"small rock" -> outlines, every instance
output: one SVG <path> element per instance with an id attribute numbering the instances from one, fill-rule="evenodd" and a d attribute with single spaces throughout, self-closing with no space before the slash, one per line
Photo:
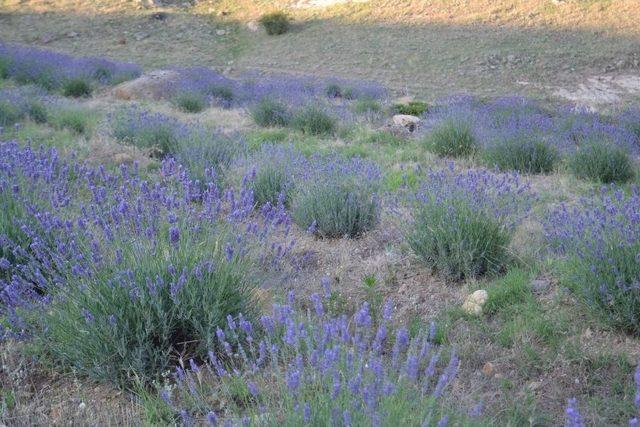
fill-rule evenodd
<path id="1" fill-rule="evenodd" d="M 488 296 L 487 291 L 482 289 L 474 292 L 468 296 L 462 306 L 462 310 L 466 313 L 470 315 L 474 315 L 478 316 L 482 314 L 482 309 L 487 300 Z"/>
<path id="2" fill-rule="evenodd" d="M 495 367 L 493 363 L 491 362 L 486 362 L 482 368 L 481 372 L 487 376 L 492 376 L 495 372 Z"/>
<path id="3" fill-rule="evenodd" d="M 473 292 L 467 299 L 479 305 L 483 306 L 486 302 L 488 298 L 488 294 L 486 290 L 482 289 Z"/>
<path id="4" fill-rule="evenodd" d="M 140 41 L 145 39 L 149 37 L 149 34 L 147 33 L 136 33 L 134 36 L 134 37 L 136 41 Z"/>
<path id="5" fill-rule="evenodd" d="M 216 35 L 220 36 L 224 36 L 226 34 L 226 30 L 221 29 L 217 29 L 219 30 L 216 30 Z"/>
<path id="6" fill-rule="evenodd" d="M 78 37 L 78 33 L 74 31 L 72 31 L 67 33 L 67 37 L 72 38 Z"/>
<path id="7" fill-rule="evenodd" d="M 127 39 L 123 37 L 118 40 L 118 44 L 123 45 L 127 44 Z"/>
<path id="8" fill-rule="evenodd" d="M 151 15 L 152 20 L 154 20 L 163 21 L 167 19 L 169 15 L 165 12 L 156 12 Z"/>
<path id="9" fill-rule="evenodd" d="M 398 114 L 393 116 L 392 120 L 395 125 L 403 127 L 407 129 L 411 132 L 413 132 L 420 122 L 420 118 L 415 116 L 409 115 Z"/>
<path id="10" fill-rule="evenodd" d="M 255 32 L 257 32 L 259 28 L 259 27 L 256 21 L 251 21 L 247 23 L 247 27 L 250 31 Z"/>
<path id="11" fill-rule="evenodd" d="M 462 306 L 462 310 L 466 313 L 470 315 L 478 316 L 482 314 L 482 306 L 473 302 L 469 301 L 465 301 Z"/>
<path id="12" fill-rule="evenodd" d="M 535 294 L 543 294 L 549 289 L 550 285 L 549 281 L 544 279 L 536 279 L 532 281 L 531 281 L 530 285 L 532 290 Z"/>

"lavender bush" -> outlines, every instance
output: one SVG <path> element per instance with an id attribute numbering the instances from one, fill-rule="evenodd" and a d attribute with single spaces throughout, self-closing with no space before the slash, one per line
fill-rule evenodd
<path id="1" fill-rule="evenodd" d="M 47 121 L 47 110 L 43 101 L 43 92 L 36 87 L 28 86 L 16 88 L 8 88 L 0 89 L 0 127 L 10 126 L 27 118 L 29 118 L 39 123 L 43 123 Z"/>
<path id="2" fill-rule="evenodd" d="M 29 83 L 36 84 L 50 90 L 60 89 L 70 82 L 81 81 L 87 84 L 91 82 L 112 85 L 141 75 L 141 70 L 138 66 L 131 64 L 114 62 L 101 58 L 89 58 L 73 57 L 65 54 L 29 47 L 12 44 L 0 43 L 0 60 L 4 65 L 4 74 L 22 84 Z"/>
<path id="3" fill-rule="evenodd" d="M 308 105 L 295 112 L 291 120 L 291 126 L 305 134 L 317 136 L 324 135 L 329 135 L 333 133 L 336 127 L 335 119 L 321 107 L 314 105 Z"/>
<path id="4" fill-rule="evenodd" d="M 478 143 L 470 125 L 466 121 L 450 119 L 443 122 L 437 125 L 428 136 L 426 142 L 427 146 L 439 156 L 444 157 L 463 157 L 471 155 L 476 151 Z"/>
<path id="5" fill-rule="evenodd" d="M 572 173 L 578 178 L 587 179 L 606 184 L 615 183 L 623 183 L 631 180 L 635 176 L 634 165 L 627 151 L 617 146 L 604 142 L 593 142 L 577 149 L 569 160 L 569 167 Z"/>
<path id="6" fill-rule="evenodd" d="M 250 176 L 250 184 L 256 204 L 259 208 L 269 203 L 273 207 L 283 203 L 284 207 L 289 207 L 297 184 L 313 166 L 309 160 L 291 146 L 273 145 L 264 145 L 249 157 L 240 161 L 233 167 L 244 172 L 244 176 Z"/>
<path id="7" fill-rule="evenodd" d="M 472 425 L 475 421 L 461 410 L 455 411 L 446 408 L 441 401 L 447 387 L 455 378 L 459 362 L 456 353 L 434 344 L 434 328 L 411 339 L 405 328 L 393 328 L 390 323 L 392 304 L 388 301 L 379 320 L 374 319 L 367 303 L 363 304 L 351 320 L 344 315 L 335 317 L 326 312 L 324 298 L 316 293 L 311 297 L 314 313 L 308 314 L 296 309 L 291 294 L 286 305 L 274 305 L 272 314 L 263 316 L 259 324 L 249 322 L 243 317 L 229 317 L 226 330 L 219 329 L 215 349 L 207 363 L 201 366 L 192 360 L 185 368 L 177 367 L 175 377 L 176 384 L 161 390 L 161 396 L 169 412 L 186 424 L 233 425 L 417 425 Z M 234 352 L 232 345 L 239 341 L 243 343 Z"/>
<path id="8" fill-rule="evenodd" d="M 579 205 L 571 207 L 563 205 L 549 214 L 545 221 L 545 232 L 548 240 L 557 254 L 562 256 L 561 271 L 564 283 L 571 287 L 582 298 L 586 304 L 596 309 L 606 319 L 619 328 L 635 335 L 640 335 L 640 196 L 636 187 L 632 188 L 628 194 L 614 186 L 601 188 L 600 193 L 591 198 L 582 199 Z"/>
<path id="9" fill-rule="evenodd" d="M 255 123 L 263 127 L 286 126 L 288 125 L 291 119 L 291 115 L 286 106 L 280 102 L 272 100 L 266 96 L 256 104 L 251 107 L 251 115 Z"/>
<path id="10" fill-rule="evenodd" d="M 60 160 L 54 151 L 23 149 L 14 143 L 1 144 L 0 189 L 4 198 L 10 190 L 12 199 L 26 215 L 3 217 L 2 242 L 2 271 L 10 269 L 13 274 L 0 280 L 3 316 L 6 320 L 3 337 L 33 337 L 58 361 L 98 380 L 129 384 L 133 381 L 147 381 L 159 375 L 182 354 L 201 359 L 212 343 L 210 339 L 225 316 L 241 311 L 248 317 L 253 311 L 252 287 L 256 273 L 263 267 L 277 272 L 279 263 L 291 253 L 291 244 L 286 243 L 286 229 L 283 244 L 269 239 L 275 229 L 280 236 L 290 221 L 283 210 L 264 208 L 255 216 L 250 190 L 222 193 L 212 181 L 202 189 L 172 160 L 163 161 L 160 181 L 150 183 L 140 178 L 136 171 L 124 167 L 116 174 Z M 27 238 L 16 239 L 5 231 L 13 226 Z"/>
<path id="11" fill-rule="evenodd" d="M 522 182 L 517 174 L 494 174 L 486 170 L 473 170 L 465 172 L 455 172 L 452 163 L 449 169 L 430 172 L 420 191 L 415 196 L 413 211 L 413 220 L 406 230 L 406 238 L 414 253 L 429 267 L 447 276 L 457 279 L 471 278 L 503 270 L 510 260 L 508 247 L 515 228 L 530 209 L 531 197 L 528 193 L 528 184 Z"/>
<path id="12" fill-rule="evenodd" d="M 292 213 L 294 221 L 302 228 L 323 237 L 355 237 L 375 227 L 378 221 L 380 208 L 378 194 L 380 187 L 380 172 L 376 165 L 358 158 L 346 160 L 334 155 L 324 157 L 316 156 L 310 160 L 311 169 L 297 182 L 292 202 Z"/>

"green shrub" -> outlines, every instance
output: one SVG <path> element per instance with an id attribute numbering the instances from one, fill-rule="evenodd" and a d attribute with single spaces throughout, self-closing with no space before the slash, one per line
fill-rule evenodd
<path id="1" fill-rule="evenodd" d="M 38 101 L 31 101 L 28 106 L 28 116 L 35 122 L 40 124 L 47 123 L 49 118 L 49 114 L 46 107 L 42 103 Z"/>
<path id="2" fill-rule="evenodd" d="M 219 85 L 215 85 L 208 88 L 208 93 L 215 98 L 219 99 L 227 103 L 231 103 L 234 98 L 234 94 L 232 88 L 227 86 Z"/>
<path id="3" fill-rule="evenodd" d="M 379 204 L 371 188 L 366 184 L 358 183 L 356 178 L 345 177 L 345 178 L 334 177 L 309 183 L 296 190 L 292 202 L 293 220 L 302 228 L 307 230 L 311 229 L 314 233 L 322 237 L 355 237 L 376 226 L 379 216 Z"/>
<path id="4" fill-rule="evenodd" d="M 306 134 L 318 136 L 321 135 L 328 135 L 333 133 L 335 129 L 335 119 L 320 108 L 315 106 L 308 106 L 303 108 L 295 113 L 291 122 L 291 126 L 295 129 L 300 131 Z"/>
<path id="5" fill-rule="evenodd" d="M 127 386 L 137 383 L 148 384 L 176 366 L 181 358 L 202 360 L 210 349 L 215 351 L 216 328 L 225 328 L 227 315 L 236 316 L 240 313 L 252 320 L 256 311 L 252 293 L 254 286 L 243 260 L 237 257 L 229 260 L 219 240 L 219 230 L 211 230 L 198 238 L 182 235 L 178 247 L 174 247 L 167 238 L 153 242 L 138 239 L 134 242 L 121 235 L 116 238 L 118 255 L 110 254 L 111 261 L 99 263 L 88 276 L 67 274 L 64 285 L 53 296 L 51 304 L 38 320 L 43 326 L 37 334 L 44 349 L 58 361 L 79 373 L 104 382 L 114 382 Z M 127 267 L 126 286 L 116 278 L 123 277 L 122 265 Z"/>
<path id="6" fill-rule="evenodd" d="M 473 154 L 477 149 L 478 144 L 470 125 L 464 121 L 449 119 L 437 125 L 427 137 L 426 143 L 428 147 L 440 157 L 464 157 Z"/>
<path id="7" fill-rule="evenodd" d="M 0 57 L 0 79 L 5 79 L 8 77 L 8 73 L 9 61 L 8 59 L 4 57 Z"/>
<path id="8" fill-rule="evenodd" d="M 333 83 L 326 86 L 325 91 L 325 95 L 330 98 L 338 98 L 342 96 L 342 88 L 338 85 L 339 84 Z"/>
<path id="9" fill-rule="evenodd" d="M 0 101 L 0 126 L 8 126 L 14 124 L 22 118 L 22 113 L 18 107 L 10 102 L 6 101 Z"/>
<path id="10" fill-rule="evenodd" d="M 69 97 L 73 97 L 77 98 L 90 96 L 93 90 L 91 83 L 84 79 L 80 78 L 76 78 L 67 81 L 63 83 L 62 90 L 63 95 Z"/>
<path id="11" fill-rule="evenodd" d="M 407 238 L 411 248 L 429 268 L 454 279 L 472 278 L 499 271 L 506 265 L 509 258 L 507 248 L 510 241 L 510 234 L 498 221 L 464 203 L 461 202 L 453 206 L 431 203 L 425 204 L 417 213 L 413 228 Z"/>
<path id="12" fill-rule="evenodd" d="M 603 183 L 624 183 L 634 178 L 634 169 L 632 161 L 628 153 L 623 149 L 612 144 L 603 142 L 594 142 L 578 148 L 569 161 L 569 168 L 576 177 L 583 179 L 587 179 Z"/>
<path id="13" fill-rule="evenodd" d="M 548 144 L 539 139 L 532 139 L 525 136 L 521 138 L 504 138 L 486 150 L 483 154 L 484 160 L 489 167 L 496 167 L 502 171 L 513 170 L 523 173 L 534 174 L 545 174 L 553 171 L 559 157 L 557 151 Z"/>
<path id="14" fill-rule="evenodd" d="M 379 102 L 373 99 L 362 99 L 354 102 L 352 106 L 352 110 L 358 114 L 368 114 L 381 112 L 382 108 Z"/>
<path id="15" fill-rule="evenodd" d="M 191 113 L 198 113 L 202 111 L 206 108 L 207 104 L 205 99 L 202 95 L 192 92 L 184 92 L 179 94 L 172 99 L 172 103 L 179 109 L 184 112 Z"/>
<path id="16" fill-rule="evenodd" d="M 472 278 L 502 272 L 512 259 L 509 247 L 516 226 L 528 213 L 531 206 L 531 197 L 528 191 L 528 184 L 522 184 L 520 176 L 497 174 L 482 169 L 458 172 L 451 168 L 429 172 L 428 178 L 416 195 L 413 210 L 413 219 L 405 227 L 405 235 L 411 249 L 429 268 L 455 280 Z"/>
<path id="17" fill-rule="evenodd" d="M 88 134 L 91 129 L 92 121 L 92 115 L 87 111 L 77 108 L 62 107 L 51 112 L 51 116 L 49 121 L 55 128 L 62 129 L 67 129 L 78 134 Z"/>
<path id="18" fill-rule="evenodd" d="M 420 116 L 428 111 L 428 104 L 424 102 L 418 101 L 412 101 L 405 104 L 395 104 L 393 107 L 393 111 L 397 114 L 403 114 L 407 115 Z"/>
<path id="19" fill-rule="evenodd" d="M 214 129 L 203 128 L 193 128 L 188 132 L 182 133 L 175 141 L 170 153 L 180 164 L 184 166 L 193 180 L 198 180 L 203 186 L 218 178 L 224 173 L 224 169 L 241 150 L 242 146 L 237 139 L 217 132 Z"/>
<path id="20" fill-rule="evenodd" d="M 280 35 L 286 33 L 290 28 L 290 20 L 287 14 L 283 12 L 274 12 L 262 16 L 259 21 L 260 23 L 265 29 L 268 35 Z"/>
<path id="21" fill-rule="evenodd" d="M 251 109 L 251 115 L 255 123 L 262 127 L 283 126 L 288 125 L 290 120 L 288 110 L 285 105 L 268 98 L 264 98 Z"/>
<path id="22" fill-rule="evenodd" d="M 114 116 L 112 122 L 112 134 L 114 138 L 123 143 L 130 144 L 142 149 L 158 149 L 161 155 L 167 155 L 176 151 L 181 133 L 185 132 L 184 125 L 172 118 L 159 114 L 154 114 L 134 108 L 119 110 Z"/>
<path id="23" fill-rule="evenodd" d="M 291 195 L 291 191 L 293 187 L 293 178 L 287 174 L 285 170 L 277 165 L 265 164 L 258 169 L 252 185 L 254 201 L 258 207 L 264 206 L 267 202 L 276 207 L 280 201 L 287 207 L 290 205 Z"/>

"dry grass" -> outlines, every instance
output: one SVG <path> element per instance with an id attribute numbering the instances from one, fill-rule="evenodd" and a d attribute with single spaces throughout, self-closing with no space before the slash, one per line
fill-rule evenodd
<path id="1" fill-rule="evenodd" d="M 608 75 L 633 73 L 638 69 L 640 18 L 635 0 L 569 0 L 557 5 L 549 1 L 527 0 L 483 0 L 470 2 L 402 0 L 352 3 L 324 8 L 290 8 L 286 10 L 297 20 L 293 32 L 277 37 L 267 37 L 262 30 L 254 33 L 244 25 L 266 11 L 284 8 L 292 2 L 245 0 L 236 1 L 196 2 L 193 7 L 145 8 L 132 1 L 17 1 L 9 0 L 0 16 L 0 37 L 5 40 L 37 44 L 78 54 L 96 54 L 138 62 L 150 69 L 170 65 L 210 65 L 233 74 L 253 70 L 376 79 L 399 92 L 410 92 L 430 99 L 457 92 L 469 92 L 482 95 L 518 93 L 550 97 L 564 87 L 570 91 L 591 76 L 602 74 L 607 67 L 613 67 Z M 158 10 L 168 11 L 168 17 L 161 21 L 151 17 Z M 622 95 L 622 101 L 640 94 Z M 225 35 L 217 35 L 216 30 L 225 30 Z"/>

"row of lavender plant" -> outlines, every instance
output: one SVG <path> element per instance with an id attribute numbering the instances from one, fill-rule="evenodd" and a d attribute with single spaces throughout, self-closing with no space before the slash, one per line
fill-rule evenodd
<path id="1" fill-rule="evenodd" d="M 74 90 L 87 90 L 87 85 L 94 83 L 110 85 L 134 78 L 141 74 L 141 68 L 133 64 L 116 62 L 96 57 L 77 57 L 48 50 L 44 50 L 15 44 L 0 43 L 0 77 L 10 77 L 23 84 L 27 83 L 36 84 L 48 90 L 69 89 L 71 95 L 77 95 Z"/>
<path id="2" fill-rule="evenodd" d="M 425 116 L 427 123 L 423 130 L 427 131 L 443 121 L 452 120 L 468 124 L 478 142 L 488 148 L 502 139 L 518 138 L 525 139 L 541 139 L 562 152 L 571 152 L 588 141 L 607 140 L 636 154 L 640 153 L 640 133 L 638 129 L 640 121 L 640 111 L 633 108 L 627 109 L 612 117 L 606 117 L 586 109 L 572 106 L 564 106 L 556 109 L 544 107 L 534 100 L 518 97 L 499 98 L 489 101 L 485 101 L 469 96 L 461 96 L 444 100 L 430 110 Z"/>

